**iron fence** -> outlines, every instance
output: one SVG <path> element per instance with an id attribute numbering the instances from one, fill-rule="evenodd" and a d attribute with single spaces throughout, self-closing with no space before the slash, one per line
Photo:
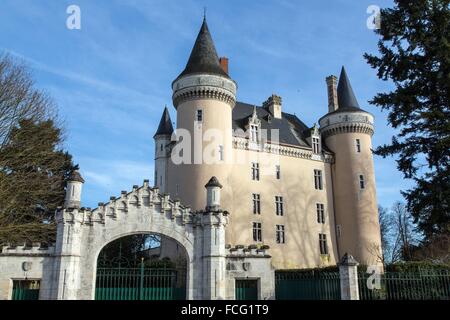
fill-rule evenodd
<path id="1" fill-rule="evenodd" d="M 436 270 L 428 270 L 430 271 L 410 272 L 386 272 L 380 276 L 380 288 L 373 289 L 369 289 L 368 281 L 370 284 L 373 278 L 369 279 L 370 274 L 359 272 L 358 276 L 360 300 L 450 300 L 450 272 L 445 270 L 438 271 Z"/>
<path id="2" fill-rule="evenodd" d="M 276 300 L 341 300 L 340 287 L 340 281 L 339 272 L 276 272 L 276 276 L 275 280 L 276 284 Z"/>

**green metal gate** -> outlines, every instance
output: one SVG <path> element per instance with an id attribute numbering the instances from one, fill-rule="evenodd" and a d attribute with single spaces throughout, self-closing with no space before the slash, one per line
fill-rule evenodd
<path id="1" fill-rule="evenodd" d="M 186 291 L 184 270 L 174 269 L 163 269 L 145 268 L 143 264 L 139 268 L 97 268 L 97 274 L 95 296 L 95 300 L 186 300 Z"/>
<path id="2" fill-rule="evenodd" d="M 257 280 L 236 280 L 235 288 L 236 288 L 235 292 L 236 300 L 258 300 L 258 284 Z"/>
<path id="3" fill-rule="evenodd" d="M 277 271 L 275 274 L 275 278 L 276 300 L 341 300 L 340 287 L 340 277 L 338 272 L 317 272 L 311 271 L 307 272 L 295 271 Z"/>
<path id="4" fill-rule="evenodd" d="M 13 285 L 12 300 L 39 300 L 40 282 L 41 281 L 19 280 L 14 280 Z"/>
<path id="5" fill-rule="evenodd" d="M 425 270 L 418 272 L 385 272 L 380 277 L 380 282 L 381 288 L 370 290 L 368 286 L 368 282 L 372 282 L 369 274 L 363 272 L 359 272 L 358 277 L 360 299 L 363 300 L 450 300 L 450 272 L 447 270 Z"/>

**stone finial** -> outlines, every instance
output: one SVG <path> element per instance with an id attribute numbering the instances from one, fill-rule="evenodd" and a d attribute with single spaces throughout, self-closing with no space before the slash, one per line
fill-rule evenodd
<path id="1" fill-rule="evenodd" d="M 218 180 L 217 177 L 213 176 L 205 186 L 205 188 L 214 187 L 216 187 L 223 188 L 223 187 Z"/>
<path id="2" fill-rule="evenodd" d="M 354 258 L 353 256 L 347 253 L 345 253 L 340 262 L 339 265 L 346 266 L 358 266 L 359 264 Z"/>

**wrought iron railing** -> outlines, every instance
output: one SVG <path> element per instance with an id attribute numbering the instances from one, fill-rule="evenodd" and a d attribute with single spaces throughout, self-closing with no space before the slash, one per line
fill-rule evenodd
<path id="1" fill-rule="evenodd" d="M 450 300 L 450 272 L 446 270 L 440 271 L 435 270 L 423 271 L 417 272 L 386 272 L 380 275 L 380 288 L 369 289 L 368 282 L 373 283 L 373 278 L 369 279 L 370 274 L 360 272 L 358 275 L 360 299 L 363 300 Z"/>
<path id="2" fill-rule="evenodd" d="M 340 287 L 340 278 L 338 272 L 299 272 L 295 271 L 291 272 L 281 272 L 276 272 L 276 300 L 341 300 Z"/>
<path id="3" fill-rule="evenodd" d="M 96 300 L 184 300 L 186 291 L 184 270 L 176 269 L 155 269 L 145 268 L 143 265 L 139 268 L 97 268 L 97 274 L 95 296 Z"/>

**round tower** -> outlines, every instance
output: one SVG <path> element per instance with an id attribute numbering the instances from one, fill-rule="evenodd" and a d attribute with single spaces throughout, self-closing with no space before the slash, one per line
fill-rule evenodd
<path id="1" fill-rule="evenodd" d="M 332 76 L 327 78 L 329 105 L 329 113 L 320 119 L 320 130 L 326 145 L 335 154 L 335 161 L 332 167 L 332 175 L 335 215 L 336 233 L 339 255 L 342 256 L 346 253 L 353 255 L 357 261 L 364 265 L 377 264 L 381 261 L 381 241 L 379 224 L 373 159 L 372 152 L 372 137 L 374 133 L 374 116 L 361 109 L 358 103 L 345 70 L 343 67 L 338 86 L 336 90 L 336 77 Z"/>
<path id="2" fill-rule="evenodd" d="M 78 170 L 74 170 L 71 174 L 67 182 L 64 207 L 67 209 L 71 209 L 80 208 L 81 204 L 81 199 L 82 187 L 85 182 Z"/>
<path id="3" fill-rule="evenodd" d="M 170 192 L 195 209 L 204 209 L 205 205 L 204 193 L 200 192 L 211 177 L 215 176 L 226 184 L 231 167 L 232 147 L 232 110 L 235 104 L 237 86 L 227 73 L 227 59 L 219 60 L 206 20 L 204 20 L 185 69 L 172 84 L 173 94 L 173 103 L 177 111 L 177 133 L 178 143 L 173 149 L 171 155 L 171 161 L 174 166 L 171 172 L 176 172 L 173 182 L 170 187 Z"/>
<path id="4" fill-rule="evenodd" d="M 155 161 L 154 184 L 156 188 L 157 186 L 162 193 L 168 193 L 168 162 L 170 155 L 170 150 L 169 146 L 171 142 L 171 137 L 174 130 L 172 124 L 169 112 L 166 106 L 162 116 L 157 130 L 154 136 L 155 146 Z"/>

